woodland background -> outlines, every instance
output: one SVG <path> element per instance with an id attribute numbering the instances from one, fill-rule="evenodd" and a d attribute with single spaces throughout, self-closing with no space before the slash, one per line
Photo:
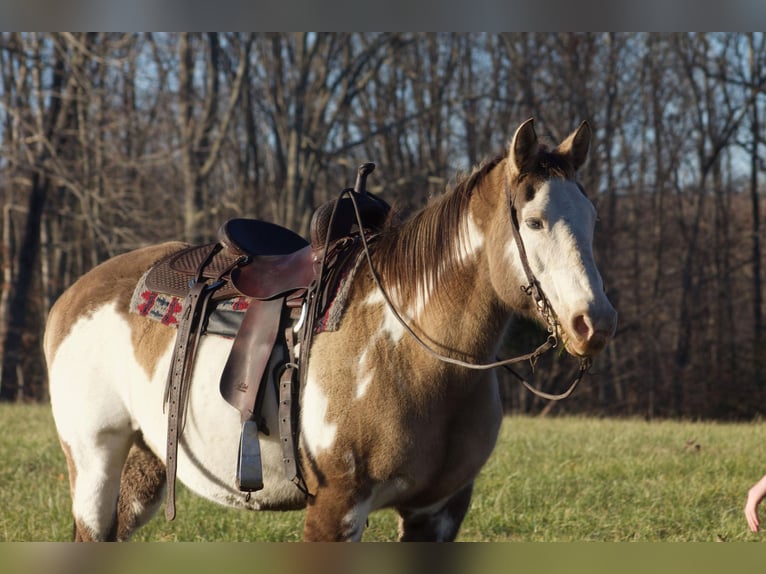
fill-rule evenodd
<path id="1" fill-rule="evenodd" d="M 557 142 L 586 118 L 596 130 L 590 160 L 579 175 L 600 213 L 594 250 L 610 297 L 621 315 L 617 335 L 574 396 L 561 403 L 546 403 L 519 389 L 511 375 L 501 375 L 508 412 L 559 412 L 701 419 L 748 419 L 761 416 L 766 400 L 766 343 L 763 312 L 763 199 L 766 170 L 766 37 L 761 33 L 566 33 L 469 34 L 465 33 L 0 33 L 0 401 L 43 401 L 48 398 L 41 347 L 44 319 L 51 304 L 77 277 L 109 256 L 171 238 L 197 242 L 210 240 L 221 222 L 235 215 L 271 220 L 305 234 L 312 209 L 352 183 L 359 162 L 376 162 L 370 188 L 406 213 L 443 191 L 457 175 L 504 148 L 519 122 L 534 116 L 539 134 Z M 535 382 L 549 392 L 563 390 L 576 365 L 565 357 L 546 357 L 536 367 Z M 543 335 L 532 326 L 524 326 L 525 337 L 504 351 L 529 350 Z"/>

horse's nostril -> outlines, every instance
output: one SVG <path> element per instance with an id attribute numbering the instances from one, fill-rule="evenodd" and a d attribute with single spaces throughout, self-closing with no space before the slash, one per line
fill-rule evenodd
<path id="1" fill-rule="evenodd" d="M 585 315 L 579 315 L 575 317 L 573 323 L 574 331 L 578 337 L 584 339 L 588 339 L 592 332 L 592 328 L 589 321 Z"/>

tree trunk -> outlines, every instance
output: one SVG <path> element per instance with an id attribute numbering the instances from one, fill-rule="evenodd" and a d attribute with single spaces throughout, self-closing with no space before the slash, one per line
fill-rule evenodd
<path id="1" fill-rule="evenodd" d="M 750 71 L 750 80 L 753 85 L 750 124 L 751 130 L 750 167 L 750 194 L 752 213 L 751 239 L 753 295 L 753 339 L 754 375 L 756 388 L 760 389 L 764 381 L 762 355 L 764 351 L 762 310 L 761 251 L 760 236 L 761 232 L 760 221 L 760 199 L 758 191 L 758 184 L 760 133 L 760 123 L 756 83 L 761 81 L 762 72 L 756 56 L 755 39 L 751 33 L 748 38 L 749 43 Z"/>
<path id="2" fill-rule="evenodd" d="M 22 241 L 19 250 L 17 271 L 10 287 L 9 304 L 5 337 L 2 348 L 2 367 L 0 379 L 0 401 L 16 401 L 22 391 L 23 377 L 19 377 L 24 351 L 24 335 L 27 330 L 31 313 L 31 303 L 35 279 L 38 275 L 41 241 L 41 229 L 44 210 L 50 186 L 50 180 L 40 168 L 31 173 L 31 187 L 27 207 L 27 214 Z M 44 142 L 55 149 L 55 140 L 57 131 L 61 126 L 61 119 L 67 115 L 68 100 L 65 96 L 67 73 L 66 69 L 67 57 L 63 46 L 56 46 L 55 51 L 55 58 L 47 108 L 43 120 Z M 48 145 L 40 145 L 35 165 L 44 166 L 51 155 Z"/>

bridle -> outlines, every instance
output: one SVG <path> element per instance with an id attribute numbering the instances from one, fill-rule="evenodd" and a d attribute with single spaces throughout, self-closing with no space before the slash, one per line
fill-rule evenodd
<path id="1" fill-rule="evenodd" d="M 503 367 L 510 371 L 529 391 L 542 398 L 555 401 L 561 400 L 570 396 L 591 366 L 591 359 L 586 357 L 580 358 L 579 371 L 567 390 L 560 394 L 549 394 L 535 388 L 523 377 L 512 369 L 510 365 L 528 361 L 533 369 L 541 355 L 558 346 L 558 336 L 559 324 L 557 316 L 549 300 L 543 291 L 530 266 L 520 232 L 516 207 L 514 203 L 509 184 L 506 188 L 506 199 L 511 211 L 511 225 L 514 239 L 527 280 L 527 284 L 521 286 L 521 290 L 528 296 L 532 297 L 539 312 L 546 323 L 548 334 L 545 341 L 531 352 L 514 357 L 487 363 L 473 363 L 447 356 L 434 349 L 419 337 L 399 313 L 382 284 L 373 264 L 367 239 L 364 232 L 363 222 L 356 199 L 354 189 L 348 187 L 341 192 L 336 202 L 336 207 L 345 194 L 350 198 L 360 232 L 363 253 L 374 281 L 390 311 L 405 330 L 426 353 L 442 362 L 473 370 L 487 370 Z M 331 215 L 331 222 L 335 214 Z"/>
<path id="2" fill-rule="evenodd" d="M 518 213 L 511 190 L 510 184 L 506 184 L 506 203 L 510 205 L 512 233 L 519 253 L 519 257 L 528 283 L 521 286 L 521 290 L 528 296 L 532 297 L 539 312 L 547 326 L 548 335 L 545 342 L 531 354 L 535 355 L 530 360 L 533 370 L 538 357 L 548 350 L 556 347 L 558 343 L 558 333 L 560 325 L 554 309 L 530 267 L 525 247 L 520 234 L 520 224 L 518 220 Z M 579 370 L 577 375 L 566 391 L 560 394 L 549 394 L 534 388 L 520 375 L 507 364 L 502 365 L 511 373 L 529 390 L 537 396 L 550 400 L 560 400 L 570 396 L 592 364 L 591 359 L 587 357 L 581 357 Z"/>

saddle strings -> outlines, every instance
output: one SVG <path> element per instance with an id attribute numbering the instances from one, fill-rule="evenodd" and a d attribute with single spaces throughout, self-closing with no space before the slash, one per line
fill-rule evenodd
<path id="1" fill-rule="evenodd" d="M 442 362 L 474 370 L 487 370 L 503 367 L 510 371 L 530 392 L 544 399 L 558 401 L 566 398 L 571 395 L 592 364 L 590 358 L 581 358 L 578 373 L 568 389 L 560 394 L 549 394 L 535 388 L 509 365 L 529 361 L 533 369 L 539 357 L 549 350 L 556 347 L 558 343 L 556 332 L 558 322 L 554 311 L 529 267 L 521 238 L 516 226 L 514 206 L 511 202 L 512 218 L 512 226 L 514 230 L 514 236 L 530 285 L 521 286 L 522 291 L 534 298 L 539 310 L 548 324 L 549 335 L 543 343 L 531 352 L 511 358 L 487 363 L 472 363 L 444 355 L 431 347 L 417 335 L 405 320 L 400 315 L 383 286 L 372 261 L 367 240 L 364 233 L 359 232 L 365 256 L 374 281 L 381 293 L 389 309 L 397 320 L 420 347 L 433 357 Z M 363 223 L 352 189 L 346 188 L 339 194 L 338 203 L 347 193 L 351 200 L 359 228 L 363 231 Z M 506 191 L 510 200 L 509 187 Z"/>

